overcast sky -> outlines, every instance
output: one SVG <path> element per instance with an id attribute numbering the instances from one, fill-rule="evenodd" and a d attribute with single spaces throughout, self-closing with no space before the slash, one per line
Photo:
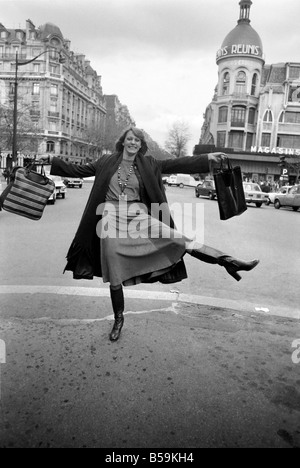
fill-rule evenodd
<path id="1" fill-rule="evenodd" d="M 215 60 L 216 53 L 228 33 L 236 26 L 240 11 L 239 0 L 0 0 L 0 21 L 7 28 L 25 28 L 27 18 L 37 27 L 50 21 L 59 27 L 64 37 L 71 41 L 71 51 L 85 54 L 91 65 L 101 77 L 104 94 L 117 94 L 121 102 L 127 106 L 138 127 L 142 128 L 163 147 L 170 128 L 175 121 L 180 120 L 188 123 L 192 137 L 189 146 L 189 153 L 199 141 L 204 111 L 212 98 L 218 78 L 218 70 Z M 258 33 L 262 40 L 266 63 L 290 62 L 300 62 L 300 0 L 253 0 L 250 16 L 252 26 Z"/>

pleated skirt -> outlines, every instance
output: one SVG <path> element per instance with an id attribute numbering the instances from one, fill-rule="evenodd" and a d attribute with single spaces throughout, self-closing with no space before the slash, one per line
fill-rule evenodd
<path id="1" fill-rule="evenodd" d="M 145 278 L 150 279 L 157 277 L 170 270 L 183 256 L 186 250 L 186 242 L 191 241 L 186 236 L 155 218 L 149 215 L 145 205 L 138 202 L 130 203 L 106 202 L 103 212 L 102 219 L 97 228 L 97 233 L 100 238 L 101 248 L 101 264 L 103 281 L 108 282 L 113 286 L 121 284 L 126 286 L 141 283 Z"/>

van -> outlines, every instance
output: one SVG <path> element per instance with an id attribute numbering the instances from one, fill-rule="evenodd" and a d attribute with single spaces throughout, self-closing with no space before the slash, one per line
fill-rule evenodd
<path id="1" fill-rule="evenodd" d="M 199 181 L 196 181 L 194 177 L 188 174 L 178 174 L 176 175 L 172 175 L 169 177 L 167 182 L 169 186 L 174 185 L 178 186 L 182 188 L 185 186 L 196 187 L 199 183 Z"/>

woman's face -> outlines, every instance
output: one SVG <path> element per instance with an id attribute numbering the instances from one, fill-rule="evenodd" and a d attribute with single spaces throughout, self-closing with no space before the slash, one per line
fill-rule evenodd
<path id="1" fill-rule="evenodd" d="M 125 152 L 130 156 L 134 156 L 137 154 L 141 147 L 142 143 L 140 139 L 134 135 L 134 133 L 130 130 L 127 134 L 123 143 Z"/>

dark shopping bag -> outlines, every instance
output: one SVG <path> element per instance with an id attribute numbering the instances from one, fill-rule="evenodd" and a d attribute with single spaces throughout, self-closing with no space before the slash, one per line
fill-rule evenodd
<path id="1" fill-rule="evenodd" d="M 222 160 L 221 167 L 214 175 L 219 211 L 221 220 L 225 220 L 241 214 L 247 210 L 242 180 L 241 168 L 238 166 L 232 167 L 230 160 L 228 158 L 228 167 L 224 168 Z"/>
<path id="2" fill-rule="evenodd" d="M 43 167 L 41 169 L 41 174 L 33 170 L 34 164 L 32 164 L 26 168 L 21 167 L 17 167 L 13 169 L 11 176 L 11 181 L 0 196 L 0 208 L 6 211 L 34 220 L 39 220 L 42 216 L 45 207 L 49 198 L 54 191 L 55 187 L 54 182 L 45 175 Z"/>

